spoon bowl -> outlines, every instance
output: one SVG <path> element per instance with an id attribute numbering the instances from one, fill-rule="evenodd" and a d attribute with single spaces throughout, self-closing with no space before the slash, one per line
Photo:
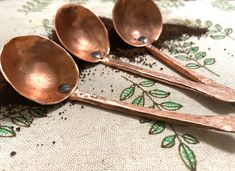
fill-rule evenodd
<path id="1" fill-rule="evenodd" d="M 100 62 L 100 59 L 107 56 L 109 52 L 110 48 L 108 36 L 108 33 L 106 29 L 104 29 L 104 25 L 98 17 L 88 9 L 78 5 L 67 4 L 58 9 L 55 19 L 55 24 L 56 32 L 60 41 L 66 49 L 74 55 L 85 61 L 90 62 L 97 63 L 95 62 Z"/>
<path id="2" fill-rule="evenodd" d="M 159 9 L 152 0 L 147 1 L 145 0 L 124 0 L 120 1 L 117 1 L 117 2 L 113 10 L 114 11 L 113 16 L 114 26 L 116 30 L 122 39 L 127 43 L 134 46 L 139 47 L 143 47 L 153 42 L 158 39 L 162 31 L 163 26 L 161 13 Z"/>
<path id="3" fill-rule="evenodd" d="M 60 102 L 66 99 L 73 93 L 76 88 L 78 80 L 79 71 L 75 63 L 65 50 L 61 48 L 55 43 L 47 39 L 37 36 L 22 36 L 11 39 L 3 48 L 0 60 L 2 73 L 7 80 L 16 91 L 23 96 L 35 102 L 42 104 L 55 104 Z"/>

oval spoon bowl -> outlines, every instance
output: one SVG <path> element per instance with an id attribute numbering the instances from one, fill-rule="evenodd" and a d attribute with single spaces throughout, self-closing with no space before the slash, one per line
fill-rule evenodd
<path id="1" fill-rule="evenodd" d="M 19 94 L 38 103 L 43 104 L 55 104 L 60 102 L 64 100 L 73 93 L 77 86 L 78 80 L 79 71 L 75 63 L 68 53 L 58 45 L 50 40 L 37 36 L 32 35 L 30 36 L 22 36 L 11 39 L 10 41 L 6 43 L 2 50 L 0 61 L 1 65 L 0 66 L 2 72 L 5 78 Z"/>
<path id="2" fill-rule="evenodd" d="M 163 24 L 162 23 L 162 18 L 161 13 L 159 9 L 152 0 L 118 0 L 113 9 L 113 20 L 114 26 L 117 32 L 122 39 L 127 43 L 134 46 L 138 47 L 142 47 L 153 42 L 158 39 L 162 31 Z"/>
<path id="3" fill-rule="evenodd" d="M 100 59 L 98 55 L 95 59 L 96 52 L 99 56 L 99 52 L 102 52 L 102 56 L 106 57 L 109 52 L 110 48 L 108 36 L 108 33 L 106 29 L 104 29 L 104 25 L 100 19 L 93 13 L 88 9 L 81 6 L 77 4 L 71 4 L 65 5 L 58 9 L 55 19 L 55 26 L 56 32 L 60 41 L 66 49 L 74 55 L 88 62 L 99 62 Z"/>

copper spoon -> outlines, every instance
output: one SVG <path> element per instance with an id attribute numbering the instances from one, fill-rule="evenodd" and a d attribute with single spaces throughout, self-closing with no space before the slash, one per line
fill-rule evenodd
<path id="1" fill-rule="evenodd" d="M 156 4 L 151 0 L 118 0 L 115 5 L 113 9 L 113 18 L 114 26 L 117 32 L 122 39 L 127 43 L 133 46 L 138 47 L 146 47 L 154 56 L 174 69 L 194 81 L 214 86 L 225 87 L 220 85 L 212 80 L 205 77 L 196 73 L 180 63 L 174 59 L 168 56 L 163 53 L 158 49 L 151 44 L 159 38 L 163 28 L 162 16 L 160 11 Z"/>
<path id="2" fill-rule="evenodd" d="M 100 62 L 106 65 L 138 75 L 154 80 L 159 81 L 198 92 L 226 102 L 235 102 L 235 91 L 231 89 L 224 87 L 213 87 L 198 83 L 189 80 L 176 77 L 152 71 L 145 69 L 126 63 L 116 60 L 108 58 L 108 55 L 110 48 L 108 36 L 108 33 L 104 25 L 98 17 L 88 9 L 77 4 L 68 4 L 61 7 L 57 12 L 55 19 L 55 29 L 59 39 L 63 46 L 70 52 L 77 57 L 88 62 L 96 63 Z"/>
<path id="3" fill-rule="evenodd" d="M 95 106 L 122 112 L 132 115 L 144 117 L 185 125 L 196 126 L 230 132 L 235 132 L 235 117 L 229 116 L 204 116 L 187 114 L 157 110 L 153 109 L 140 107 L 135 105 L 113 100 L 110 100 L 106 98 L 85 93 L 76 90 L 79 76 L 79 71 L 72 57 L 62 48 L 54 42 L 48 39 L 38 36 L 32 35 L 30 36 L 25 36 L 15 37 L 5 44 L 1 52 L 0 61 L 0 68 L 2 73 L 5 78 L 18 93 L 27 98 L 37 103 L 45 105 L 56 104 L 68 98 L 69 99 L 95 105 Z"/>

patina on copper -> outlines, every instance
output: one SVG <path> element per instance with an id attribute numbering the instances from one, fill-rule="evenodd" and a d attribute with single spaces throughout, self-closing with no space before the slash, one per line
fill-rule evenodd
<path id="1" fill-rule="evenodd" d="M 102 97 L 80 92 L 76 90 L 79 76 L 79 71 L 72 57 L 63 49 L 60 46 L 48 39 L 38 36 L 30 35 L 32 36 L 24 36 L 13 38 L 3 47 L 0 58 L 0 68 L 2 73 L 5 78 L 19 94 L 37 103 L 46 105 L 58 103 L 68 98 L 72 100 L 78 101 L 94 105 L 103 108 L 126 113 L 132 115 L 144 117 L 151 119 L 155 119 L 183 125 L 197 126 L 212 129 L 229 132 L 235 132 L 235 117 L 229 116 L 207 116 L 193 115 L 173 112 L 163 111 L 140 107 L 139 106 L 109 99 Z"/>
<path id="2" fill-rule="evenodd" d="M 174 69 L 192 80 L 206 84 L 214 85 L 219 86 L 214 81 L 207 78 L 193 71 L 185 66 L 174 59 L 164 54 L 158 49 L 151 44 L 159 38 L 163 28 L 163 23 L 161 13 L 159 9 L 153 0 L 118 0 L 115 5 L 113 9 L 113 18 L 114 26 L 117 32 L 122 39 L 127 43 L 133 46 L 140 47 L 146 47 L 154 56 Z"/>
<path id="3" fill-rule="evenodd" d="M 206 86 L 206 85 L 185 79 L 183 79 L 152 71 L 145 69 L 126 63 L 117 60 L 109 59 L 108 55 L 110 48 L 108 36 L 108 33 L 104 25 L 98 17 L 88 9 L 80 5 L 76 4 L 66 4 L 60 8 L 57 12 L 55 19 L 55 24 L 56 32 L 60 41 L 64 47 L 74 55 L 79 58 L 86 61 L 95 63 L 96 62 L 100 62 L 111 67 L 117 68 L 121 70 L 127 71 L 140 76 L 165 83 L 194 91 L 223 101 L 230 102 L 235 102 L 235 90 L 220 86 L 216 87 Z M 146 37 L 151 41 L 155 39 L 156 36 L 152 37 Z M 152 7 L 151 3 L 146 5 Z M 154 23 L 151 25 L 155 26 L 158 24 Z M 123 3 L 120 0 L 119 3 Z M 144 1 L 145 3 L 150 1 Z M 140 39 L 144 39 L 142 36 Z M 151 20 L 145 19 L 149 21 Z"/>

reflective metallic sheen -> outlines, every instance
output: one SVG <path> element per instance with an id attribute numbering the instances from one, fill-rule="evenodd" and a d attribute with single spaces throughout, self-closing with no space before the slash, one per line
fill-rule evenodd
<path id="1" fill-rule="evenodd" d="M 77 4 L 67 4 L 58 9 L 55 19 L 55 29 L 59 39 L 63 46 L 70 52 L 81 59 L 86 61 L 95 63 L 100 61 L 100 58 L 97 58 L 92 55 L 95 52 L 103 52 L 105 58 L 109 52 L 110 45 L 109 44 L 108 33 L 104 25 L 98 17 L 88 9 L 81 6 Z"/>
<path id="2" fill-rule="evenodd" d="M 104 25 L 98 17 L 88 9 L 78 4 L 66 4 L 58 9 L 55 19 L 55 26 L 58 37 L 64 47 L 70 52 L 80 59 L 90 62 L 100 62 L 106 65 L 144 77 L 148 78 L 191 90 L 226 102 L 235 102 L 235 91 L 226 87 L 218 86 L 219 87 L 213 86 L 213 87 L 198 83 L 185 79 L 169 76 L 149 70 L 108 58 L 110 47 L 108 36 L 108 33 Z M 151 0 L 130 0 L 124 1 L 118 1 L 116 7 L 118 14 L 117 16 L 125 14 L 129 14 L 133 17 L 137 15 L 139 20 L 131 19 L 124 15 L 119 18 L 123 18 L 123 22 L 119 19 L 122 27 L 128 39 L 132 37 L 133 42 L 139 42 L 135 45 L 141 45 L 144 44 L 137 39 L 150 42 L 154 41 L 156 37 L 160 35 L 161 29 L 161 19 L 160 12 Z M 159 52 L 148 44 L 149 49 L 153 50 L 155 52 Z M 133 31 L 133 36 L 129 36 L 129 31 Z M 152 17 L 155 17 L 159 20 L 152 20 Z M 144 13 L 139 10 L 144 9 Z M 142 25 L 146 22 L 150 24 Z M 153 15 L 151 18 L 149 12 Z M 133 4 L 129 4 L 129 2 L 133 2 Z M 124 3 L 124 7 L 120 6 Z M 136 23 L 138 27 L 134 27 Z M 125 9 L 119 8 L 117 7 L 122 7 Z M 148 30 L 150 26 L 151 30 Z M 133 8 L 136 10 L 131 10 Z"/>
<path id="3" fill-rule="evenodd" d="M 74 61 L 67 52 L 58 45 L 50 40 L 39 36 L 23 36 L 17 37 L 12 39 L 4 45 L 1 55 L 0 62 L 1 60 L 1 69 L 4 76 L 7 80 L 14 88 L 17 92 L 25 97 L 30 99 L 38 103 L 43 104 L 53 104 L 58 103 L 62 101 L 72 94 L 75 89 L 77 85 L 79 72 L 77 67 Z M 58 87 L 65 83 L 70 85 L 70 92 L 66 87 L 66 92 L 62 93 L 58 93 Z"/>
<path id="4" fill-rule="evenodd" d="M 56 104 L 68 98 L 74 100 L 94 105 L 103 108 L 126 113 L 132 115 L 144 117 L 151 119 L 155 119 L 183 125 L 197 126 L 207 128 L 230 132 L 235 132 L 235 117 L 229 116 L 203 116 L 172 112 L 158 110 L 140 107 L 136 105 L 108 99 L 104 97 L 96 96 L 81 92 L 75 90 L 77 86 L 79 75 L 78 69 L 75 63 L 69 54 L 63 49 L 55 43 L 45 38 L 38 36 L 20 36 L 12 39 L 3 47 L 0 58 L 0 68 L 3 75 L 6 79 L 18 93 L 31 100 L 38 103 L 47 105 L 50 104 Z M 58 92 L 58 87 L 61 92 L 63 93 Z"/>
<path id="5" fill-rule="evenodd" d="M 173 58 L 168 56 L 164 54 L 158 49 L 150 44 L 159 38 L 163 28 L 163 23 L 161 13 L 159 9 L 153 0 L 117 0 L 117 1 L 113 9 L 113 20 L 114 26 L 117 32 L 122 39 L 127 43 L 133 46 L 140 47 L 146 47 L 154 56 L 174 69 L 192 80 L 196 81 L 201 83 L 208 84 L 208 83 L 213 86 L 223 86 L 218 84 L 211 80 L 197 73 L 183 65 Z M 136 41 L 139 37 L 145 35 L 148 41 Z"/>

